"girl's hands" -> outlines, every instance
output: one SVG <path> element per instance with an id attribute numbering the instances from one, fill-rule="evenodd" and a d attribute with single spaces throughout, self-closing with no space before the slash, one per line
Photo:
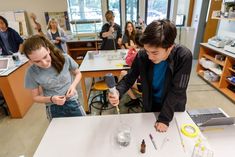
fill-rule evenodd
<path id="1" fill-rule="evenodd" d="M 53 95 L 51 100 L 53 101 L 51 102 L 57 105 L 64 105 L 65 101 L 66 101 L 66 97 L 64 96 L 59 96 L 55 95 L 54 97 Z"/>
<path id="2" fill-rule="evenodd" d="M 65 96 L 67 98 L 69 98 L 73 96 L 76 92 L 76 88 L 71 85 L 67 91 L 67 92 Z"/>

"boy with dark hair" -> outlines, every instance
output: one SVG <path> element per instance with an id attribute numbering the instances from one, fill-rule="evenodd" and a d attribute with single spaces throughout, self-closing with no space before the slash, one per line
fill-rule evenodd
<path id="1" fill-rule="evenodd" d="M 192 62 L 192 55 L 191 51 L 182 45 L 178 45 L 174 43 L 177 33 L 175 25 L 168 20 L 158 20 L 153 22 L 147 26 L 140 41 L 144 46 L 144 50 L 140 50 L 134 61 L 131 68 L 128 72 L 123 78 L 116 86 L 117 94 L 113 94 L 109 93 L 109 100 L 111 104 L 115 106 L 119 104 L 119 98 L 130 88 L 131 88 L 137 78 L 140 76 L 142 89 L 143 102 L 144 108 L 146 112 L 160 112 L 157 121 L 156 119 L 155 127 L 157 131 L 162 132 L 167 131 L 168 126 L 174 115 L 174 111 L 179 111 L 183 112 L 185 110 L 186 100 L 186 91 L 188 84 L 191 70 Z"/>

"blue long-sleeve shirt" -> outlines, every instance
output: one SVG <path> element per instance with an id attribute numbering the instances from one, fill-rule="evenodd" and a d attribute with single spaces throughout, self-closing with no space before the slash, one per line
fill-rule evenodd
<path id="1" fill-rule="evenodd" d="M 8 27 L 6 31 L 7 31 L 8 39 L 8 43 L 11 49 L 10 51 L 12 51 L 14 53 L 18 52 L 20 44 L 24 43 L 23 42 L 23 40 L 20 36 L 15 30 L 9 27 Z M 0 36 L 0 46 L 2 49 L 2 55 L 7 55 L 11 54 L 8 49 L 5 45 L 2 38 Z"/>

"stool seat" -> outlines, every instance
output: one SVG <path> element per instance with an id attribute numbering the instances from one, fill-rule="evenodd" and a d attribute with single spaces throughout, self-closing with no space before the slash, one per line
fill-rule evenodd
<path id="1" fill-rule="evenodd" d="M 106 81 L 98 81 L 100 82 L 96 82 L 93 86 L 93 89 L 99 91 L 108 90 L 108 87 L 106 83 L 104 82 Z"/>
<path id="2" fill-rule="evenodd" d="M 92 85 L 92 90 L 97 91 L 102 91 L 102 94 L 99 94 L 93 97 L 89 106 L 90 114 L 92 111 L 91 112 L 92 108 L 92 107 L 100 111 L 100 115 L 101 115 L 103 110 L 108 110 L 113 108 L 113 106 L 111 107 L 108 106 L 108 102 L 106 96 L 107 98 L 107 90 L 109 89 L 107 85 L 104 80 L 102 81 L 95 82 L 93 86 Z M 100 104 L 102 105 L 97 105 L 95 104 Z M 99 100 L 96 99 L 100 98 L 99 99 Z"/>

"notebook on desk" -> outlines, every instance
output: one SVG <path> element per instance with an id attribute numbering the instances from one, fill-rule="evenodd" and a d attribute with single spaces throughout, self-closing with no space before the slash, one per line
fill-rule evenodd
<path id="1" fill-rule="evenodd" d="M 200 126 L 199 127 L 204 126 L 208 126 L 225 125 L 230 125 L 235 123 L 235 117 L 229 117 L 221 110 L 223 109 L 217 108 L 209 108 L 207 109 L 200 109 L 188 110 L 187 112 L 196 125 Z"/>
<path id="2" fill-rule="evenodd" d="M 9 58 L 0 58 L 0 74 L 5 71 L 9 68 Z"/>

